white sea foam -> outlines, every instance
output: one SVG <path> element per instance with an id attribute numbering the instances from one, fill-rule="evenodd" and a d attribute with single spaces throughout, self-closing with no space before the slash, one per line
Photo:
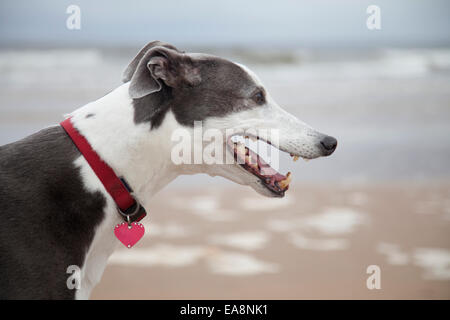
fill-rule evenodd
<path id="1" fill-rule="evenodd" d="M 355 231 L 356 227 L 367 222 L 366 216 L 359 212 L 347 207 L 330 207 L 318 214 L 311 214 L 304 217 L 285 219 L 280 218 L 267 220 L 266 225 L 269 230 L 277 232 L 283 232 L 299 230 L 303 232 L 316 231 L 326 235 L 336 235 L 347 234 Z"/>
<path id="2" fill-rule="evenodd" d="M 16 70 L 25 69 L 29 70 L 34 68 L 37 69 L 45 69 L 65 66 L 69 67 L 80 66 L 85 66 L 92 67 L 102 62 L 102 57 L 100 51 L 93 49 L 52 49 L 40 50 L 37 49 L 33 50 L 8 50 L 0 51 L 0 69 L 11 69 Z"/>
<path id="3" fill-rule="evenodd" d="M 281 199 L 270 198 L 254 197 L 248 197 L 241 200 L 240 204 L 243 209 L 251 211 L 270 211 L 282 209 L 294 204 L 294 200 L 291 196 L 287 195 Z"/>
<path id="4" fill-rule="evenodd" d="M 278 272 L 280 268 L 277 264 L 261 260 L 251 255 L 240 253 L 227 251 L 223 251 L 218 248 L 203 246 L 196 246 L 182 245 L 178 246 L 169 244 L 158 244 L 149 248 L 134 248 L 131 250 L 126 250 L 122 249 L 115 252 L 109 259 L 108 264 L 113 265 L 125 265 L 135 267 L 152 267 L 156 266 L 167 267 L 184 267 L 203 262 L 207 265 L 209 271 L 213 273 L 234 276 L 244 276 Z"/>
<path id="5" fill-rule="evenodd" d="M 450 50 L 446 49 L 439 50 L 435 49 L 424 49 L 420 50 L 408 49 L 385 49 L 378 51 L 378 56 L 366 57 L 362 56 L 345 59 L 326 59 L 321 60 L 316 56 L 311 56 L 311 60 L 305 52 L 299 52 L 296 60 L 301 63 L 285 64 L 281 64 L 272 67 L 270 71 L 265 68 L 256 66 L 254 70 L 259 74 L 262 79 L 271 79 L 275 81 L 283 79 L 299 80 L 350 79 L 397 78 L 404 78 L 424 76 L 436 70 L 450 70 Z"/>
<path id="6" fill-rule="evenodd" d="M 276 273 L 281 269 L 277 264 L 263 261 L 247 254 L 231 252 L 224 252 L 212 255 L 208 258 L 207 262 L 210 269 L 213 273 L 234 276 L 245 276 L 269 273 Z"/>
<path id="7" fill-rule="evenodd" d="M 366 220 L 364 215 L 352 209 L 344 207 L 329 207 L 322 213 L 308 217 L 302 221 L 303 226 L 320 232 L 327 235 L 344 234 L 353 232 L 358 225 L 364 224 Z"/>
<path id="8" fill-rule="evenodd" d="M 423 278 L 431 280 L 450 280 L 450 251 L 445 249 L 437 248 L 418 248 L 414 250 L 414 264 L 424 269 Z"/>
<path id="9" fill-rule="evenodd" d="M 175 223 L 157 224 L 151 221 L 144 221 L 143 223 L 146 231 L 150 233 L 152 237 L 169 238 L 167 239 L 177 238 L 181 238 L 189 236 L 193 234 L 192 228 L 181 225 Z"/>
<path id="10" fill-rule="evenodd" d="M 215 244 L 224 245 L 240 249 L 249 250 L 256 250 L 261 249 L 265 247 L 270 238 L 269 234 L 261 231 L 250 231 L 246 232 L 243 232 L 227 234 L 218 234 L 210 236 L 209 242 Z"/>
<path id="11" fill-rule="evenodd" d="M 205 212 L 209 213 L 210 212 L 218 209 L 219 207 L 219 201 L 216 197 L 210 196 L 195 196 L 197 197 L 189 198 L 191 199 L 183 204 L 189 204 L 189 208 L 197 212 Z"/>
<path id="12" fill-rule="evenodd" d="M 402 252 L 399 245 L 388 243 L 382 242 L 378 244 L 377 243 L 376 251 L 380 253 L 381 254 L 386 255 L 388 263 L 394 265 L 406 265 L 409 263 L 410 259 L 408 253 Z"/>
<path id="13" fill-rule="evenodd" d="M 204 196 L 198 196 L 192 197 L 188 199 L 175 199 L 172 201 L 172 205 L 181 210 L 189 210 L 190 212 L 207 220 L 217 222 L 223 222 L 236 220 L 238 215 L 234 210 L 222 208 L 220 206 L 220 200 L 216 197 L 212 195 L 206 195 Z"/>
<path id="14" fill-rule="evenodd" d="M 340 238 L 316 239 L 309 238 L 301 234 L 297 233 L 292 233 L 288 235 L 288 240 L 295 246 L 301 249 L 308 250 L 326 251 L 339 250 L 345 250 L 349 248 L 350 244 L 349 240 Z"/>
<path id="15" fill-rule="evenodd" d="M 111 256 L 108 262 L 109 264 L 118 265 L 128 265 L 140 267 L 156 266 L 177 267 L 182 267 L 194 264 L 204 257 L 207 251 L 206 247 L 198 246 L 178 246 L 167 244 L 159 244 L 149 248 L 134 248 L 130 250 L 118 250 Z"/>

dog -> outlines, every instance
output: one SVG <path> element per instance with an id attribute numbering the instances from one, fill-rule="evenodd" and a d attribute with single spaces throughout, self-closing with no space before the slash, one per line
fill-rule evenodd
<path id="1" fill-rule="evenodd" d="M 171 160 L 172 132 L 181 128 L 192 133 L 195 121 L 201 121 L 204 129 L 212 128 L 223 130 L 232 127 L 241 133 L 249 129 L 271 128 L 279 131 L 279 141 L 270 141 L 270 137 L 254 136 L 295 157 L 311 159 L 332 154 L 338 145 L 335 138 L 318 132 L 278 106 L 255 74 L 244 66 L 213 55 L 182 52 L 170 44 L 154 41 L 143 47 L 124 72 L 122 85 L 103 97 L 76 110 L 69 115 L 74 127 L 84 136 L 101 159 L 111 167 L 118 176 L 124 177 L 143 207 L 147 207 L 151 197 L 179 175 L 201 173 L 224 177 L 239 184 L 249 186 L 262 195 L 269 197 L 283 197 L 291 178 L 271 169 L 265 175 L 251 163 L 202 164 L 176 165 Z M 19 141 L 0 147 L 0 215 L 0 299 L 88 299 L 92 289 L 100 280 L 108 259 L 118 242 L 111 230 L 124 219 L 118 214 L 117 206 L 86 160 L 61 126 L 57 125 L 46 128 Z M 72 291 L 67 284 L 67 268 L 72 265 L 79 266 L 80 288 Z M 235 160 L 249 155 L 248 147 L 244 149 L 245 155 L 240 153 L 228 135 L 224 143 Z M 266 164 L 262 160 L 257 160 L 258 165 Z M 252 157 L 260 158 L 251 152 Z"/>

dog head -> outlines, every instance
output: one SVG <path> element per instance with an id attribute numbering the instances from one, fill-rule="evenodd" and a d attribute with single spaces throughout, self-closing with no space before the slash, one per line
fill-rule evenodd
<path id="1" fill-rule="evenodd" d="M 194 136 L 195 123 L 201 122 L 203 132 L 210 130 L 217 130 L 222 138 L 221 145 L 224 151 L 222 155 L 223 162 L 184 164 L 185 173 L 194 173 L 203 172 L 213 176 L 218 175 L 243 185 L 248 185 L 263 195 L 274 197 L 282 197 L 288 188 L 291 177 L 280 173 L 271 166 L 272 162 L 258 153 L 260 140 L 292 156 L 310 159 L 333 154 L 338 142 L 332 137 L 318 132 L 281 108 L 272 98 L 256 75 L 245 66 L 211 55 L 181 52 L 173 46 L 156 41 L 150 43 L 141 50 L 124 72 L 123 82 L 129 82 L 129 94 L 132 99 L 135 110 L 134 119 L 136 123 L 149 122 L 152 130 L 157 130 L 165 120 L 167 113 L 172 112 L 178 126 Z M 252 148 L 249 141 L 255 141 Z M 216 148 L 213 153 L 219 153 Z"/>

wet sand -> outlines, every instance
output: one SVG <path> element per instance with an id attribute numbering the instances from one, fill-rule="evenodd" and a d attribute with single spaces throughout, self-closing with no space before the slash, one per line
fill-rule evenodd
<path id="1" fill-rule="evenodd" d="M 101 282 L 94 290 L 91 298 L 96 299 L 422 299 L 450 299 L 450 185 L 435 184 L 419 185 L 384 184 L 375 186 L 352 186 L 294 185 L 284 199 L 266 199 L 243 187 L 207 187 L 190 190 L 169 187 L 154 197 L 149 216 L 145 222 L 147 232 L 143 240 L 130 251 L 119 246 L 110 260 Z M 365 271 L 370 264 L 381 268 L 381 289 L 369 290 L 365 284 L 369 275 Z"/>

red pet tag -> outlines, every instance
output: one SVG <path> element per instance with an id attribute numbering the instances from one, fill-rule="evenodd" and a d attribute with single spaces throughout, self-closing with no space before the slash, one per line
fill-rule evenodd
<path id="1" fill-rule="evenodd" d="M 128 248 L 133 247 L 143 236 L 145 232 L 145 228 L 142 224 L 138 222 L 134 222 L 130 224 L 124 222 L 117 225 L 114 229 L 114 233 L 117 238 Z"/>

